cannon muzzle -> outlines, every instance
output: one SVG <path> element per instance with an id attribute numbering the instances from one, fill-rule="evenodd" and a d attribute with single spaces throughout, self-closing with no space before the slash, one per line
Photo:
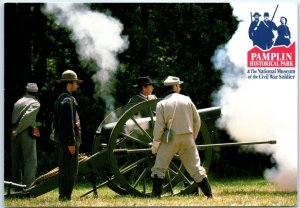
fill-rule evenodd
<path id="1" fill-rule="evenodd" d="M 198 150 L 203 150 L 208 148 L 217 147 L 222 147 L 237 146 L 248 145 L 265 144 L 275 144 L 278 142 L 275 140 L 268 140 L 266 141 L 259 141 L 247 142 L 243 142 L 227 143 L 211 144 L 201 145 L 197 145 Z"/>

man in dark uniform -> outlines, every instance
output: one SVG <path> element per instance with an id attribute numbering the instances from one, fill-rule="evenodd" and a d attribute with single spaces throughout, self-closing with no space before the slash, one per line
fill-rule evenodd
<path id="1" fill-rule="evenodd" d="M 258 45 L 259 47 L 259 38 L 257 33 L 258 27 L 260 23 L 259 19 L 261 15 L 257 12 L 255 12 L 253 16 L 254 18 L 254 19 L 251 23 L 249 27 L 248 33 L 249 37 L 253 42 L 253 46 Z"/>
<path id="2" fill-rule="evenodd" d="M 152 81 L 149 76 L 144 76 L 146 77 L 140 77 L 135 80 L 135 85 L 134 83 L 133 87 L 137 88 L 137 94 L 132 97 L 129 101 L 127 106 L 130 107 L 135 104 L 149 100 L 157 99 L 158 98 L 154 95 L 152 93 L 154 89 L 154 86 L 152 86 L 156 83 Z M 143 110 L 141 110 L 140 115 L 142 117 L 149 117 L 151 114 L 149 110 L 147 109 Z"/>
<path id="3" fill-rule="evenodd" d="M 137 103 L 149 100 L 155 99 L 158 98 L 154 95 L 152 95 L 153 89 L 154 91 L 154 86 L 152 86 L 156 83 L 152 81 L 151 80 L 149 76 L 144 76 L 146 77 L 140 77 L 135 80 L 135 85 L 134 83 L 133 87 L 137 88 L 137 94 L 130 99 L 128 103 L 128 104 L 133 103 Z"/>
<path id="4" fill-rule="evenodd" d="M 61 79 L 56 81 L 63 86 L 63 91 L 55 102 L 55 106 L 54 119 L 53 126 L 55 130 L 55 138 L 57 145 L 59 165 L 59 175 L 58 179 L 59 183 L 59 200 L 71 200 L 71 196 L 77 175 L 78 171 L 78 152 L 79 146 L 81 142 L 80 135 L 80 123 L 78 114 L 76 109 L 78 104 L 72 94 L 77 91 L 79 83 L 83 82 L 77 78 L 77 74 L 71 70 L 66 70 L 62 75 Z"/>
<path id="5" fill-rule="evenodd" d="M 273 42 L 274 35 L 273 30 L 277 30 L 277 26 L 276 25 L 273 21 L 269 20 L 269 14 L 270 13 L 266 12 L 264 14 L 264 19 L 259 25 L 258 29 L 258 33 L 260 41 L 261 42 L 260 47 L 264 50 L 270 49 L 273 45 L 274 41 Z"/>

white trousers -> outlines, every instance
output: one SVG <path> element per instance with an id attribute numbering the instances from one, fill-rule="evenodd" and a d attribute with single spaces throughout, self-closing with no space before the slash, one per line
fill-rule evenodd
<path id="1" fill-rule="evenodd" d="M 198 151 L 192 134 L 182 134 L 180 135 L 175 135 L 172 141 L 169 141 L 169 143 L 164 143 L 162 142 L 158 150 L 154 166 L 151 170 L 152 172 L 151 176 L 157 175 L 157 177 L 163 179 L 169 166 L 172 159 L 177 152 L 185 168 L 192 178 L 198 183 L 202 181 L 204 177 L 207 177 L 206 171 L 200 164 L 200 159 Z"/>

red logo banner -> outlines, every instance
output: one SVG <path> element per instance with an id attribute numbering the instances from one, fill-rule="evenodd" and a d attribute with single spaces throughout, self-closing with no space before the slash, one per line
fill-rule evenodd
<path id="1" fill-rule="evenodd" d="M 282 67 L 280 68 L 287 67 L 294 67 L 296 66 L 295 59 L 295 42 L 288 46 L 289 47 L 283 46 L 274 46 L 270 49 L 265 51 L 256 46 L 255 46 L 250 50 L 247 53 L 247 67 L 257 68 L 264 67 Z"/>

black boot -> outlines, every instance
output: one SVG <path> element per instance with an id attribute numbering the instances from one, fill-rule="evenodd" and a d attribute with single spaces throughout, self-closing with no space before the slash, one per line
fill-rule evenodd
<path id="1" fill-rule="evenodd" d="M 153 182 L 152 193 L 152 197 L 156 197 L 160 198 L 162 193 L 162 188 L 163 182 L 164 180 L 157 177 L 157 175 L 155 175 L 153 179 L 152 177 Z"/>
<path id="2" fill-rule="evenodd" d="M 198 183 L 198 185 L 203 193 L 204 193 L 205 196 L 207 196 L 207 198 L 211 198 L 213 197 L 210 185 L 207 178 L 205 176 L 202 181 Z"/>

